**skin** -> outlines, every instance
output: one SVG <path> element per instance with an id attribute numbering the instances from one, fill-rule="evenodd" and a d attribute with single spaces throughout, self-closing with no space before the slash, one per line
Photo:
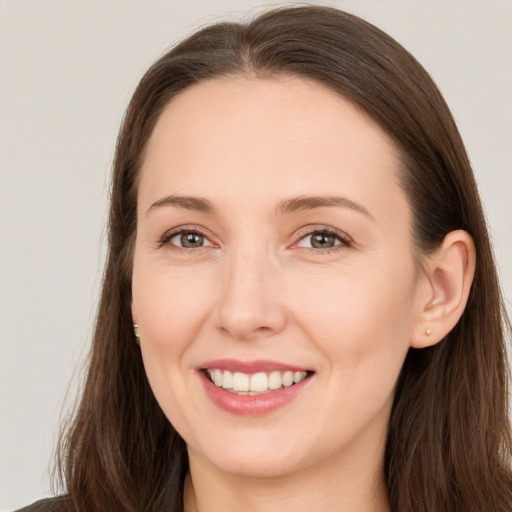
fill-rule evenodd
<path id="1" fill-rule="evenodd" d="M 398 181 L 398 150 L 388 136 L 373 122 L 336 93 L 317 83 L 290 77 L 268 79 L 235 77 L 211 80 L 189 88 L 171 101 L 158 121 L 147 148 L 140 178 L 137 236 L 134 254 L 132 315 L 139 328 L 143 358 L 149 381 L 161 408 L 188 445 L 191 470 L 185 485 L 186 511 L 243 510 L 305 510 L 389 511 L 383 476 L 383 453 L 395 384 L 409 346 L 422 344 L 426 309 L 432 318 L 439 305 L 426 308 L 436 294 L 427 273 L 419 271 L 411 230 L 411 210 Z M 205 393 L 197 368 L 205 361 L 230 357 L 243 361 L 262 359 L 288 363 L 315 371 L 302 391 L 291 403 L 271 413 L 256 417 L 233 415 L 217 407 Z M 353 203 L 311 207 L 281 212 L 283 201 L 304 196 L 343 197 Z M 181 236 L 166 237 L 172 229 L 186 231 L 192 228 L 204 234 L 204 245 L 196 248 L 179 247 Z M 167 196 L 206 198 L 216 211 L 207 212 L 162 201 Z M 312 247 L 310 234 L 326 228 L 340 234 L 331 250 Z M 467 256 L 451 251 L 453 261 L 468 263 Z M 441 289 L 448 273 L 440 271 L 436 275 Z M 458 239 L 450 246 L 463 246 Z"/>

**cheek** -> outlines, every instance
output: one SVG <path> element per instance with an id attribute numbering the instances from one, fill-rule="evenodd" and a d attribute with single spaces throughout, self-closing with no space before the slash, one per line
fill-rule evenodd
<path id="1" fill-rule="evenodd" d="M 194 338 L 202 324 L 209 307 L 208 300 L 210 294 L 208 281 L 196 273 L 193 278 L 188 270 L 171 272 L 165 269 L 155 272 L 137 272 L 137 267 L 134 272 L 133 283 L 133 307 L 136 312 L 141 335 L 154 350 L 177 354 L 183 350 Z"/>
<path id="2" fill-rule="evenodd" d="M 315 341 L 319 350 L 328 357 L 332 373 L 341 372 L 346 379 L 377 376 L 388 378 L 394 382 L 409 346 L 409 336 L 411 331 L 413 316 L 413 300 L 416 280 L 412 269 L 397 271 L 391 267 L 388 272 L 381 268 L 378 273 L 372 274 L 368 268 L 365 274 L 344 275 L 336 279 L 327 280 L 310 289 L 306 300 L 297 308 L 301 311 L 296 318 L 302 318 L 303 328 L 309 331 L 309 338 Z"/>
<path id="3" fill-rule="evenodd" d="M 135 262 L 132 285 L 132 307 L 138 323 L 141 340 L 141 348 L 145 370 L 151 387 L 157 400 L 166 414 L 170 419 L 170 412 L 180 409 L 175 405 L 179 402 L 183 385 L 183 375 L 190 371 L 190 363 L 187 367 L 187 354 L 202 327 L 207 309 L 208 287 L 203 279 L 196 272 L 194 280 L 190 276 L 190 272 L 176 270 L 170 273 L 167 267 L 152 269 L 150 265 Z"/>
<path id="4" fill-rule="evenodd" d="M 150 386 L 157 401 L 169 420 L 179 432 L 189 433 L 191 427 L 186 416 L 182 414 L 183 404 L 190 401 L 189 396 L 184 384 L 186 377 L 191 370 L 188 355 L 203 325 L 208 309 L 207 299 L 211 295 L 209 287 L 203 276 L 196 273 L 193 279 L 189 271 L 170 271 L 164 267 L 152 271 L 149 265 L 135 264 L 132 287 L 133 299 L 133 309 L 137 316 L 141 338 L 141 348 L 144 366 Z"/>
<path id="5" fill-rule="evenodd" d="M 399 281 L 391 274 L 373 280 L 368 272 L 366 276 L 350 277 L 346 275 L 342 278 L 325 282 L 323 286 L 319 283 L 297 310 L 297 318 L 301 318 L 301 329 L 308 332 L 308 338 L 315 343 L 317 351 L 322 354 L 323 362 L 318 377 L 329 392 L 314 404 L 311 415 L 320 418 L 330 417 L 330 432 L 340 445 L 374 425 L 384 428 L 388 421 L 397 379 L 409 347 L 409 336 L 412 314 L 411 297 L 414 290 L 414 278 L 405 278 Z M 326 451 L 333 448 L 328 442 L 324 447 Z"/>

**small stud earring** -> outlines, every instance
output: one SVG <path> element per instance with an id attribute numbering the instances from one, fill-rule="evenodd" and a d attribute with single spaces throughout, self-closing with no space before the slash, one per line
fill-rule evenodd
<path id="1" fill-rule="evenodd" d="M 430 336 L 432 333 L 431 329 L 429 327 L 427 330 L 426 328 L 425 334 L 428 336 Z"/>
<path id="2" fill-rule="evenodd" d="M 137 326 L 139 325 L 134 323 L 133 325 L 134 335 L 136 339 L 137 343 L 141 342 L 140 341 L 140 335 L 137 330 L 139 326 Z"/>

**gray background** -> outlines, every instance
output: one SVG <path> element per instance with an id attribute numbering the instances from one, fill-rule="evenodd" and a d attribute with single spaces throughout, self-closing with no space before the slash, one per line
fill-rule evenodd
<path id="1" fill-rule="evenodd" d="M 283 3 L 245 0 L 132 1 L 0 0 L 0 366 L 0 511 L 8 511 L 49 493 L 48 467 L 62 414 L 74 400 L 79 374 L 77 368 L 87 354 L 102 271 L 109 174 L 116 134 L 125 107 L 141 74 L 166 48 L 203 24 L 226 18 L 240 18 L 240 14 Z M 342 0 L 320 3 L 340 7 L 364 17 L 395 37 L 424 64 L 444 93 L 465 139 L 487 210 L 509 312 L 512 304 L 512 209 L 510 202 L 512 183 L 510 148 L 512 141 L 512 0 Z"/>

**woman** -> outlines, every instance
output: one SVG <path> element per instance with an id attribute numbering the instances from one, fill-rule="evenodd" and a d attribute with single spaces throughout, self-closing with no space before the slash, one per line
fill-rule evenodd
<path id="1" fill-rule="evenodd" d="M 78 413 L 61 443 L 60 460 L 67 494 L 29 510 L 161 511 L 323 509 L 353 511 L 507 511 L 512 508 L 511 442 L 507 410 L 507 383 L 504 329 L 508 328 L 478 194 L 464 147 L 445 102 L 425 71 L 402 47 L 378 29 L 355 17 L 330 8 L 302 7 L 266 12 L 246 25 L 218 24 L 196 33 L 156 62 L 144 76 L 131 101 L 118 140 L 111 198 L 109 252 L 89 371 Z"/>

